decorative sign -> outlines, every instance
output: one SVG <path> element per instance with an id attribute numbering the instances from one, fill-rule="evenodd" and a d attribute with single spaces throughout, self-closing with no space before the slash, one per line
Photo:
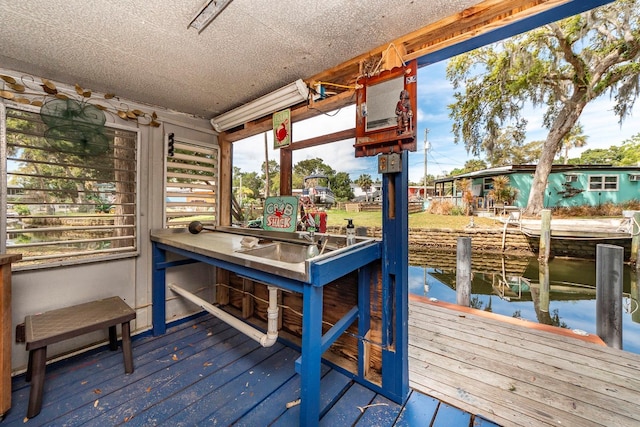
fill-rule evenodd
<path id="1" fill-rule="evenodd" d="M 290 145 L 291 141 L 291 122 L 290 117 L 291 113 L 290 109 L 285 109 L 287 110 L 280 111 L 273 114 L 273 122 L 274 144 L 274 149 L 276 149 Z"/>
<path id="2" fill-rule="evenodd" d="M 397 67 L 361 81 L 363 86 L 356 91 L 356 134 L 355 153 L 356 157 L 373 156 L 381 153 L 400 152 L 404 150 L 416 151 L 417 147 L 416 137 L 417 95 L 417 64 L 415 60 L 402 67 Z"/>
<path id="3" fill-rule="evenodd" d="M 298 198 L 294 196 L 283 196 L 279 197 L 268 197 L 265 202 L 263 218 L 263 229 L 274 231 L 287 231 L 292 232 L 296 230 L 298 209 Z"/>

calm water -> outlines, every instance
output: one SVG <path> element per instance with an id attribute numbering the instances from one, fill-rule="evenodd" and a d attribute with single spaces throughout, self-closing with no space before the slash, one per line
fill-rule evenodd
<path id="1" fill-rule="evenodd" d="M 596 334 L 596 282 L 595 261 L 553 259 L 549 264 L 549 277 L 550 289 L 548 301 L 539 290 L 540 280 L 544 280 L 544 272 L 541 277 L 538 260 L 534 258 L 477 257 L 473 256 L 472 307 L 540 323 L 546 323 Z M 452 303 L 456 303 L 455 282 L 455 254 L 432 253 L 428 254 L 412 254 L 410 258 L 409 277 L 409 289 L 412 293 Z M 640 278 L 629 267 L 625 266 L 623 286 L 623 349 L 640 355 L 640 310 L 638 306 Z"/>

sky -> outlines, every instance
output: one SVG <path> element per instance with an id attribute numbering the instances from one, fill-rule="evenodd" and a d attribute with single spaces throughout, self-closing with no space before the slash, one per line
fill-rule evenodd
<path id="1" fill-rule="evenodd" d="M 463 167 L 465 162 L 474 158 L 466 152 L 463 144 L 455 144 L 447 105 L 453 102 L 453 88 L 445 76 L 446 61 L 420 68 L 418 72 L 417 151 L 409 153 L 409 182 L 420 182 L 425 173 L 425 129 L 428 129 L 427 175 L 443 176 L 454 169 Z M 640 105 L 620 124 L 612 109 L 613 105 L 607 94 L 588 104 L 581 116 L 580 121 L 588 138 L 586 147 L 570 149 L 569 158 L 578 157 L 583 150 L 616 146 L 640 132 Z M 356 158 L 352 139 L 316 147 L 293 151 L 293 164 L 305 159 L 320 158 L 337 172 L 348 172 L 353 182 L 362 174 L 370 174 L 374 180 L 381 177 L 377 172 L 377 157 Z M 332 116 L 324 115 L 293 124 L 292 133 L 293 142 L 298 141 L 355 127 L 356 114 L 354 105 L 334 112 Z M 264 133 L 234 144 L 234 165 L 240 168 L 242 172 L 258 172 L 264 160 Z M 523 114 L 528 121 L 526 142 L 546 139 L 547 130 L 542 127 L 542 116 L 545 110 L 528 107 Z M 279 162 L 279 153 L 273 149 L 273 133 L 267 131 L 268 157 Z"/>

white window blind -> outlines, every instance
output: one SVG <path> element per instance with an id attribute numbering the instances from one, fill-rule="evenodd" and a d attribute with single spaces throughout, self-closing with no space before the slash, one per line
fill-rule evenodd
<path id="1" fill-rule="evenodd" d="M 3 168 L 2 185 L 7 204 L 4 209 L 5 221 L 2 243 L 2 252 L 22 254 L 21 266 L 45 266 L 92 261 L 99 259 L 136 255 L 138 248 L 137 213 L 137 132 L 106 127 L 90 132 L 64 128 L 55 132 L 42 121 L 38 113 L 6 108 L 2 156 Z"/>
<path id="2" fill-rule="evenodd" d="M 206 224 L 217 224 L 218 209 L 219 151 L 218 146 L 206 146 L 200 143 L 177 139 L 173 143 L 173 153 L 169 150 L 166 161 L 165 210 L 165 226 L 170 228 L 179 227 L 185 227 L 192 221 L 196 220 Z M 167 134 L 166 141 L 171 137 Z"/>

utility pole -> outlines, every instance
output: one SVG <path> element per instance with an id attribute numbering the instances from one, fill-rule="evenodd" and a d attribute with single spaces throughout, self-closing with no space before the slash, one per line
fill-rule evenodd
<path id="1" fill-rule="evenodd" d="M 427 155 L 429 148 L 428 136 L 429 128 L 425 129 L 424 148 L 424 170 L 423 191 L 423 195 L 424 199 L 422 200 L 427 200 Z"/>

